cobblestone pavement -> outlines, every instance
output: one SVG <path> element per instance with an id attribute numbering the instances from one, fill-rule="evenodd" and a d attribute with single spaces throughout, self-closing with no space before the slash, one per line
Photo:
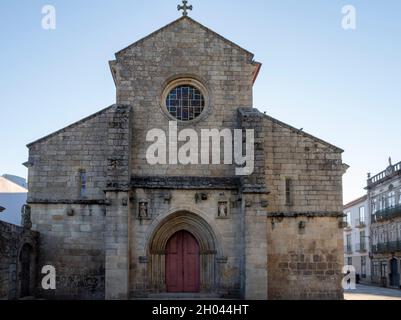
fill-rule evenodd
<path id="1" fill-rule="evenodd" d="M 347 300 L 401 300 L 401 290 L 371 286 L 363 285 L 357 285 L 357 290 L 344 290 L 344 299 Z"/>

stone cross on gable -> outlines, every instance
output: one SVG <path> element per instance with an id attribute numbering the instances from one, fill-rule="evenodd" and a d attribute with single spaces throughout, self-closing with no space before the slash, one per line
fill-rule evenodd
<path id="1" fill-rule="evenodd" d="M 183 5 L 178 5 L 178 11 L 183 10 L 183 16 L 187 16 L 188 14 L 187 10 L 191 10 L 192 12 L 193 6 L 191 5 L 187 6 L 188 1 L 187 0 L 183 0 Z"/>

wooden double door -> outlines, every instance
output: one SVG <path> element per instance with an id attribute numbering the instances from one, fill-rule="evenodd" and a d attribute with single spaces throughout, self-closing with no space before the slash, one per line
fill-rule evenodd
<path id="1" fill-rule="evenodd" d="M 200 290 L 200 255 L 199 244 L 193 235 L 186 231 L 179 231 L 170 238 L 166 247 L 166 282 L 167 292 L 174 293 L 198 293 Z"/>

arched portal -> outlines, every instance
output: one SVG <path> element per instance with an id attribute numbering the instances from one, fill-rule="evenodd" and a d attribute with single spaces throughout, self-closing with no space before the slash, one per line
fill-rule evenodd
<path id="1" fill-rule="evenodd" d="M 174 238 L 177 233 L 184 232 L 189 233 L 199 248 L 199 289 L 195 291 L 191 290 L 193 292 L 199 291 L 207 293 L 214 292 L 216 288 L 216 257 L 217 253 L 216 244 L 216 238 L 214 233 L 210 226 L 203 218 L 196 214 L 185 211 L 175 213 L 170 215 L 160 222 L 153 232 L 148 243 L 148 287 L 151 292 L 168 292 L 166 280 L 166 271 L 167 255 L 169 248 L 169 240 Z"/>
<path id="2" fill-rule="evenodd" d="M 20 275 L 19 287 L 20 297 L 26 297 L 32 295 L 32 291 L 34 280 L 34 264 L 33 249 L 30 244 L 24 244 L 21 249 L 19 255 L 19 277 Z"/>
<path id="3" fill-rule="evenodd" d="M 196 293 L 200 291 L 200 251 L 198 242 L 192 234 L 186 231 L 179 231 L 172 236 L 167 243 L 166 248 L 166 284 L 167 292 L 171 292 Z"/>

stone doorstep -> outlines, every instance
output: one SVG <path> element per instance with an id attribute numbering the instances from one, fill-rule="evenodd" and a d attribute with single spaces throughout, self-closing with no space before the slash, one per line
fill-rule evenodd
<path id="1" fill-rule="evenodd" d="M 147 298 L 141 298 L 135 300 L 222 300 L 222 299 L 219 294 L 197 293 L 162 293 L 158 294 L 149 294 Z"/>
<path id="2" fill-rule="evenodd" d="M 23 301 L 38 300 L 36 297 L 32 296 L 27 296 L 25 297 L 20 298 L 17 300 Z"/>

